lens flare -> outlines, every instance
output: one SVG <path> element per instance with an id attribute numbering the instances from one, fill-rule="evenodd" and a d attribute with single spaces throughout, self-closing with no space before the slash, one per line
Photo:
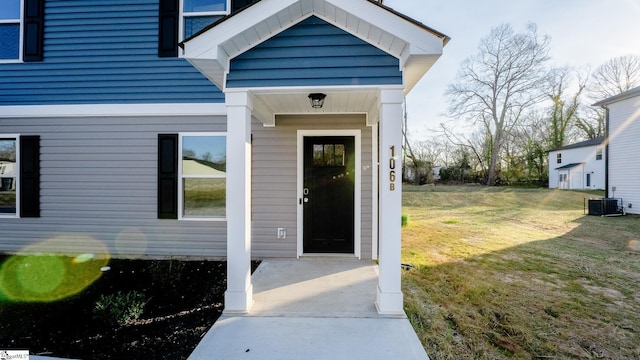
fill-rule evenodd
<path id="1" fill-rule="evenodd" d="M 95 254 L 87 253 L 86 254 L 82 254 L 75 257 L 73 260 L 76 263 L 81 263 L 89 261 L 95 258 Z"/>
<path id="2" fill-rule="evenodd" d="M 4 301 L 27 302 L 48 302 L 57 301 L 79 293 L 99 278 L 102 274 L 101 268 L 105 267 L 109 261 L 106 255 L 106 246 L 91 237 L 74 235 L 69 237 L 61 236 L 26 248 L 19 254 L 8 257 L 0 266 L 0 300 Z M 64 248 L 69 242 L 73 242 L 79 247 L 94 250 L 77 256 L 66 256 L 46 255 L 53 252 L 52 249 Z"/>
<path id="3" fill-rule="evenodd" d="M 11 271 L 15 271 L 15 277 L 18 283 L 20 283 L 24 291 L 36 294 L 47 294 L 53 292 L 62 282 L 64 278 L 66 270 L 64 263 L 60 258 L 51 256 L 33 256 L 29 257 L 16 257 L 16 262 Z"/>
<path id="4" fill-rule="evenodd" d="M 119 254 L 119 256 L 135 258 L 146 253 L 148 248 L 148 237 L 140 230 L 136 228 L 126 228 L 115 237 L 115 244 L 116 250 Z"/>
<path id="5" fill-rule="evenodd" d="M 629 240 L 627 244 L 627 250 L 630 251 L 636 252 L 640 252 L 640 241 L 638 240 Z"/>

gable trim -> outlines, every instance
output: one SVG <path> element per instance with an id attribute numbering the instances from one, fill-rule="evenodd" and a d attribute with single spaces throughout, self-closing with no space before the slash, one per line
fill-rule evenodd
<path id="1" fill-rule="evenodd" d="M 260 1 L 197 35 L 181 43 L 184 57 L 215 84 L 224 90 L 224 78 L 229 69 L 231 59 L 241 54 L 311 16 L 315 16 L 357 37 L 399 59 L 403 74 L 406 91 L 410 90 L 442 54 L 442 49 L 448 40 L 446 36 L 432 32 L 386 9 L 367 0 L 273 0 L 268 2 Z"/>

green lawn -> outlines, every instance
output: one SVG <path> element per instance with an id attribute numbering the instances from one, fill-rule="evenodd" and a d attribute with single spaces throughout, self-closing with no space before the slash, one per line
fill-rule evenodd
<path id="1" fill-rule="evenodd" d="M 625 359 L 640 358 L 640 216 L 600 217 L 583 215 L 583 198 L 602 196 L 602 193 L 552 190 L 461 186 L 405 186 L 403 196 L 404 212 L 408 217 L 408 224 L 403 229 L 403 261 L 417 267 L 403 273 L 403 290 L 405 294 L 405 309 L 431 359 L 466 359 L 537 358 Z"/>

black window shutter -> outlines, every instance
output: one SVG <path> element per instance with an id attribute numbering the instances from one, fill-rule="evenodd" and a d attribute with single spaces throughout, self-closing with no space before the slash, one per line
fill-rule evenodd
<path id="1" fill-rule="evenodd" d="M 179 8 L 179 0 L 160 0 L 159 5 L 159 16 L 158 57 L 178 57 L 178 30 Z"/>
<path id="2" fill-rule="evenodd" d="M 40 217 L 40 140 L 39 136 L 20 136 L 20 143 L 20 217 Z"/>
<path id="3" fill-rule="evenodd" d="M 23 56 L 23 61 L 28 62 L 43 61 L 44 43 L 44 0 L 25 0 L 24 5 L 24 33 Z"/>
<path id="4" fill-rule="evenodd" d="M 177 219 L 178 217 L 178 139 L 178 134 L 158 134 L 158 218 L 163 219 Z"/>

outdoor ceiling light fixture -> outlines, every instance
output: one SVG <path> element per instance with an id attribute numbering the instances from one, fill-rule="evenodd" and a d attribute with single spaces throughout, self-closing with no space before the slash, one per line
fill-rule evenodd
<path id="1" fill-rule="evenodd" d="M 312 108 L 318 109 L 323 107 L 324 101 L 326 94 L 320 93 L 312 93 L 308 95 Z"/>

